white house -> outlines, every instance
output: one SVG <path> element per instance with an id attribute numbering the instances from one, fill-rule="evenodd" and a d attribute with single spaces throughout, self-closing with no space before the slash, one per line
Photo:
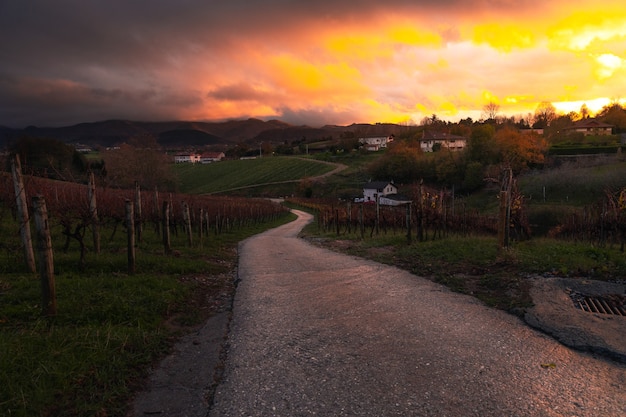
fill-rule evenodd
<path id="1" fill-rule="evenodd" d="M 179 153 L 174 156 L 174 159 L 175 163 L 195 163 L 200 162 L 200 154 L 194 153 Z"/>
<path id="2" fill-rule="evenodd" d="M 390 136 L 380 137 L 367 137 L 359 138 L 359 143 L 364 146 L 364 148 L 370 151 L 378 151 L 379 149 L 386 148 L 389 143 L 393 142 L 395 136 L 391 135 Z"/>
<path id="3" fill-rule="evenodd" d="M 436 145 L 453 151 L 463 150 L 467 145 L 467 138 L 465 137 L 443 132 L 433 132 L 424 130 L 420 144 L 421 150 L 424 152 L 433 152 Z"/>
<path id="4" fill-rule="evenodd" d="M 586 136 L 589 135 L 611 135 L 613 126 L 608 124 L 603 123 L 599 121 L 595 118 L 588 118 L 576 122 L 573 126 L 566 128 L 567 130 L 582 133 Z"/>
<path id="5" fill-rule="evenodd" d="M 364 185 L 363 190 L 363 197 L 362 202 L 367 203 L 375 203 L 377 196 L 380 205 L 387 205 L 394 206 L 409 203 L 409 199 L 398 194 L 398 188 L 391 182 L 382 182 L 370 182 Z"/>

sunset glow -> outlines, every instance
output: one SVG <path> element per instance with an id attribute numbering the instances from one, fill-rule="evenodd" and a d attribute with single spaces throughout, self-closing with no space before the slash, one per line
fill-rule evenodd
<path id="1" fill-rule="evenodd" d="M 313 125 L 387 122 L 416 123 L 434 114 L 443 120 L 480 119 L 484 105 L 491 101 L 499 104 L 501 115 L 527 116 L 543 101 L 551 101 L 560 112 L 578 111 L 584 103 L 593 113 L 626 94 L 626 6 L 622 0 L 569 2 L 561 1 L 423 1 L 391 0 L 383 5 L 376 2 L 285 2 L 274 0 L 255 3 L 236 0 L 220 6 L 198 0 L 179 2 L 168 0 L 147 1 L 141 6 L 122 1 L 71 2 L 38 0 L 31 2 L 2 2 L 0 15 L 0 125 L 22 127 L 29 124 L 56 125 L 115 118 L 142 120 L 218 120 L 253 117 Z"/>

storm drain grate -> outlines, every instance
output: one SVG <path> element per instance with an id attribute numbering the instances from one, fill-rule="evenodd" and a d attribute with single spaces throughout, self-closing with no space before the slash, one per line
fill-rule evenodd
<path id="1" fill-rule="evenodd" d="M 626 296 L 617 294 L 612 294 L 597 296 L 586 295 L 575 291 L 571 291 L 570 296 L 576 308 L 593 313 L 610 314 L 615 315 L 626 316 Z"/>

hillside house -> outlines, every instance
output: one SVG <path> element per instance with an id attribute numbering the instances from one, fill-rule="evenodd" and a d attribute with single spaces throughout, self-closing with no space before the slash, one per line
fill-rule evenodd
<path id="1" fill-rule="evenodd" d="M 452 151 L 456 151 L 463 150 L 467 145 L 467 138 L 465 137 L 443 132 L 434 132 L 425 130 L 420 141 L 420 147 L 423 152 L 433 152 L 438 147 L 448 149 Z"/>
<path id="2" fill-rule="evenodd" d="M 572 126 L 565 129 L 569 131 L 581 133 L 586 136 L 591 135 L 611 135 L 612 133 L 613 126 L 608 124 L 603 123 L 599 121 L 595 118 L 587 118 L 577 122 Z"/>
<path id="3" fill-rule="evenodd" d="M 174 156 L 174 162 L 177 163 L 195 163 L 200 162 L 201 155 L 196 153 L 179 153 Z"/>
<path id="4" fill-rule="evenodd" d="M 205 164 L 207 164 L 213 162 L 221 161 L 225 156 L 226 155 L 222 152 L 206 152 L 201 154 L 200 159 L 200 163 Z"/>
<path id="5" fill-rule="evenodd" d="M 398 194 L 398 188 L 391 182 L 383 182 L 379 181 L 377 182 L 370 182 L 364 185 L 363 190 L 363 198 L 358 200 L 359 202 L 368 203 L 375 203 L 378 195 L 379 204 L 393 206 L 410 203 L 411 201 L 406 197 Z"/>
<path id="6" fill-rule="evenodd" d="M 395 136 L 391 135 L 390 136 L 378 137 L 367 137 L 359 138 L 359 142 L 366 150 L 371 151 L 377 151 L 381 149 L 386 148 L 389 143 L 393 142 Z"/>

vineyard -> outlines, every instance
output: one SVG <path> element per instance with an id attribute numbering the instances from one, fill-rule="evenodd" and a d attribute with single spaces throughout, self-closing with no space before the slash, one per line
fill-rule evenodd
<path id="1" fill-rule="evenodd" d="M 130 190 L 106 188 L 94 183 L 78 184 L 28 177 L 23 177 L 23 199 L 16 198 L 16 186 L 12 174 L 0 173 L 0 351 L 0 415 L 25 416 L 125 416 L 132 391 L 139 389 L 147 370 L 169 350 L 176 336 L 192 331 L 213 314 L 226 311 L 234 292 L 237 243 L 244 238 L 292 219 L 287 209 L 269 200 L 200 196 L 134 189 Z M 33 251 L 37 262 L 30 266 L 23 237 L 26 224 L 31 230 Z M 41 245 L 41 231 L 49 231 L 47 244 Z M 20 213 L 21 199 L 27 207 L 25 221 Z M 42 207 L 46 210 L 42 222 L 38 221 Z"/>
<path id="2" fill-rule="evenodd" d="M 498 229 L 501 217 L 506 218 L 505 233 L 508 239 L 515 241 L 527 240 L 533 236 L 533 226 L 528 219 L 529 201 L 514 187 L 505 213 L 487 213 L 468 208 L 464 200 L 447 191 L 416 185 L 410 193 L 411 204 L 398 206 L 381 205 L 364 203 L 341 202 L 333 199 L 311 199 L 297 198 L 287 199 L 290 203 L 316 211 L 318 229 L 325 233 L 332 233 L 336 236 L 355 237 L 363 239 L 381 234 L 406 234 L 409 243 L 414 239 L 421 241 L 439 239 L 453 236 L 468 237 L 466 236 L 496 235 L 504 232 Z M 597 246 L 619 246 L 622 252 L 626 241 L 626 188 L 615 191 L 606 190 L 603 198 L 597 203 L 575 210 L 565 210 L 557 225 L 549 230 L 548 236 L 557 239 L 588 243 Z M 495 193 L 492 198 L 496 201 L 501 197 Z"/>
<path id="3" fill-rule="evenodd" d="M 119 230 L 127 227 L 127 209 L 129 201 L 133 206 L 133 221 L 135 225 L 137 241 L 142 241 L 144 228 L 150 227 L 158 235 L 170 232 L 175 235 L 182 233 L 186 235 L 190 246 L 194 244 L 202 245 L 203 238 L 207 239 L 210 233 L 217 234 L 227 231 L 273 220 L 285 214 L 287 210 L 283 207 L 268 200 L 194 195 L 173 193 L 161 193 L 157 190 L 146 191 L 103 188 L 67 182 L 53 181 L 36 177 L 28 177 L 24 182 L 26 201 L 31 202 L 34 196 L 44 197 L 50 222 L 51 229 L 58 231 L 57 236 L 63 236 L 63 242 L 56 242 L 53 246 L 67 251 L 72 243 L 79 246 L 81 254 L 81 264 L 85 262 L 86 252 L 98 253 L 100 244 L 97 239 L 91 240 L 89 231 L 96 230 L 108 231 L 109 235 L 103 237 L 111 241 Z M 14 218 L 17 210 L 13 182 L 9 175 L 2 175 L 0 179 L 0 204 L 11 212 Z M 168 221 L 164 224 L 164 213 L 167 213 Z"/>

